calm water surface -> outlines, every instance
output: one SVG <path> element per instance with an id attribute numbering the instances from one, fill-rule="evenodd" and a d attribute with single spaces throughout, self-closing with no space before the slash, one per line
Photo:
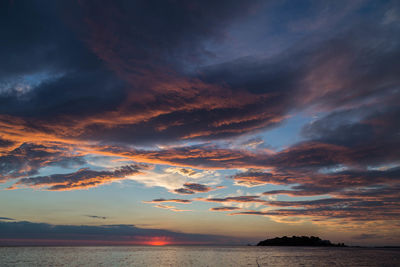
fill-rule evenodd
<path id="1" fill-rule="evenodd" d="M 279 247 L 182 247 L 178 246 L 156 247 L 143 247 L 134 246 L 130 247 L 0 247 L 0 266 L 108 266 L 207 266 L 328 266 L 400 266 L 400 249 L 345 248 Z"/>

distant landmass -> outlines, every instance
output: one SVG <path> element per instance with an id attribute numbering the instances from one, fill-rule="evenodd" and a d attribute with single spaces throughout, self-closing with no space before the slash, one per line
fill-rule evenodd
<path id="1" fill-rule="evenodd" d="M 305 236 L 295 236 L 289 237 L 286 236 L 282 237 L 277 237 L 272 239 L 268 239 L 261 241 L 256 245 L 259 246 L 314 246 L 335 247 L 345 247 L 347 246 L 343 243 L 334 244 L 327 240 L 322 240 L 321 238 L 313 236 L 309 237 Z"/>

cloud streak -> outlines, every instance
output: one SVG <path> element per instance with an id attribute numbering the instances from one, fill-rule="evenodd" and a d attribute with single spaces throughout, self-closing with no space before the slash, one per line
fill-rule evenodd
<path id="1" fill-rule="evenodd" d="M 86 169 L 81 169 L 76 172 L 67 174 L 56 174 L 48 176 L 40 176 L 36 177 L 22 178 L 9 189 L 15 189 L 21 186 L 26 186 L 36 188 L 44 188 L 51 191 L 61 191 L 81 189 L 85 189 L 122 180 L 131 175 L 137 175 L 141 173 L 140 170 L 148 168 L 144 165 L 126 165 L 128 166 L 123 166 L 112 171 L 96 171 L 85 168 Z"/>
<path id="2" fill-rule="evenodd" d="M 183 199 L 168 199 L 158 198 L 160 199 L 155 199 L 151 201 L 144 201 L 144 203 L 166 203 L 171 202 L 185 204 L 190 204 L 191 202 L 191 200 Z"/>

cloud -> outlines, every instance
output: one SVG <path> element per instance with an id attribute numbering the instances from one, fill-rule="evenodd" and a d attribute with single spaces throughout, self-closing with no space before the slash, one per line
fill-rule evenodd
<path id="1" fill-rule="evenodd" d="M 161 150 L 147 150 L 129 149 L 118 146 L 96 147 L 96 153 L 106 154 L 112 156 L 119 156 L 134 159 L 145 162 L 157 164 L 166 164 L 191 167 L 202 169 L 220 169 L 224 168 L 253 167 L 258 167 L 265 166 L 267 163 L 266 159 L 270 157 L 270 152 L 262 152 L 258 153 L 242 150 L 238 150 L 225 148 L 212 144 L 199 144 L 201 145 L 196 145 L 180 147 L 174 147 Z"/>
<path id="2" fill-rule="evenodd" d="M 8 140 L 7 140 L 0 138 L 0 148 L 7 147 L 5 148 L 12 146 L 14 143 L 15 145 L 15 142 Z"/>
<path id="3" fill-rule="evenodd" d="M 297 195 L 320 195 L 328 193 L 333 194 L 346 194 L 347 191 L 350 195 L 350 190 L 365 187 L 365 188 L 375 186 L 381 187 L 383 185 L 394 186 L 398 183 L 397 179 L 399 168 L 397 167 L 381 170 L 377 169 L 363 170 L 342 170 L 339 168 L 323 173 L 319 171 L 325 166 L 323 165 L 315 170 L 311 169 L 290 169 L 286 170 L 282 168 L 279 171 L 273 172 L 249 171 L 236 174 L 232 177 L 239 185 L 243 185 L 249 186 L 271 184 L 280 185 L 291 185 L 293 190 L 276 190 L 264 192 L 264 195 L 285 194 L 294 196 Z"/>
<path id="4" fill-rule="evenodd" d="M 7 217 L 0 217 L 0 220 L 15 220 L 15 219 Z"/>
<path id="5" fill-rule="evenodd" d="M 288 179 L 287 177 L 283 177 L 278 174 L 274 174 L 272 173 L 254 170 L 249 170 L 249 171 L 238 173 L 230 177 L 231 178 L 235 181 L 235 184 L 250 187 L 263 185 L 268 184 L 274 184 L 285 183 Z"/>
<path id="6" fill-rule="evenodd" d="M 208 192 L 213 189 L 209 187 L 201 184 L 193 183 L 185 183 L 183 186 L 186 188 L 195 192 Z"/>
<path id="7" fill-rule="evenodd" d="M 361 102 L 377 92 L 375 88 L 384 78 L 392 84 L 396 83 L 394 69 L 381 64 L 382 58 L 390 60 L 397 51 L 378 51 L 365 62 L 353 56 L 355 50 L 363 57 L 374 43 L 358 32 L 350 32 L 322 43 L 317 43 L 311 48 L 294 48 L 288 51 L 290 56 L 263 60 L 251 58 L 240 59 L 204 68 L 198 77 L 187 77 L 181 74 L 178 62 L 168 62 L 167 58 L 186 61 L 175 52 L 173 58 L 170 53 L 178 47 L 183 57 L 184 46 L 192 51 L 225 27 L 223 21 L 233 21 L 232 15 L 248 9 L 252 4 L 230 5 L 203 3 L 194 10 L 183 4 L 164 7 L 181 15 L 180 19 L 187 19 L 183 27 L 176 21 L 159 14 L 159 20 L 166 19 L 166 25 L 152 22 L 151 16 L 144 17 L 140 13 L 134 20 L 131 14 L 137 12 L 137 6 L 123 6 L 118 2 L 99 7 L 86 3 L 81 6 L 86 18 L 77 18 L 86 22 L 84 27 L 89 48 L 86 52 L 81 41 L 71 37 L 78 53 L 86 54 L 92 63 L 93 52 L 105 62 L 112 71 L 108 73 L 106 68 L 84 69 L 86 75 L 69 74 L 51 83 L 39 86 L 29 102 L 38 105 L 50 90 L 67 91 L 59 85 L 74 81 L 79 84 L 67 88 L 77 88 L 73 94 L 61 94 L 60 102 L 69 97 L 74 106 L 69 107 L 57 102 L 57 111 L 64 119 L 56 133 L 85 139 L 132 143 L 139 142 L 158 142 L 191 138 L 212 139 L 236 135 L 278 125 L 286 116 L 292 105 L 301 108 L 313 104 L 334 108 L 355 102 Z M 337 98 L 347 86 L 355 85 L 354 93 L 344 99 Z M 376 38 L 383 41 L 391 38 L 388 31 L 371 28 L 372 31 L 382 32 Z M 139 38 L 137 34 L 150 37 L 153 33 L 166 42 L 152 43 L 150 38 Z M 140 7 L 151 13 L 158 11 L 152 4 L 142 3 Z M 135 99 L 137 87 L 146 88 L 146 93 L 142 99 Z M 350 69 L 365 68 L 365 74 L 348 75 Z M 375 74 L 379 69 L 376 65 L 388 70 L 384 77 Z M 114 88 L 114 99 L 102 99 L 101 95 L 110 95 L 110 88 Z M 88 98 L 91 104 L 85 109 L 78 100 Z M 211 13 L 218 13 L 218 20 L 212 18 L 200 26 L 199 22 L 211 17 Z M 174 24 L 174 31 L 165 36 L 159 32 L 168 32 L 168 24 Z M 118 43 L 123 42 L 126 46 L 113 49 Z M 192 42 L 196 32 L 198 36 L 200 42 Z M 104 90 L 104 94 L 93 94 L 94 90 Z M 124 90 L 125 84 L 129 84 L 132 92 Z M 72 66 L 80 70 L 79 66 L 72 59 Z M 163 70 L 167 67 L 174 69 L 168 73 Z M 332 73 L 330 77 L 317 72 Z M 131 18 L 135 23 L 127 19 L 128 10 Z M 7 103 L 16 103 L 11 97 Z M 216 24 L 205 30 L 209 23 Z M 193 15 L 187 18 L 188 9 Z M 108 27 L 102 27 L 106 19 Z M 357 37 L 346 39 L 347 35 Z M 199 17 L 194 22 L 192 16 Z M 31 105 L 23 105 L 26 110 Z M 52 104 L 48 109 L 56 109 Z M 334 55 L 329 51 L 338 51 Z M 147 49 L 154 49 L 151 54 Z M 32 109 L 25 112 L 32 114 Z M 224 81 L 223 85 L 216 81 Z M 105 13 L 109 16 L 99 16 Z M 125 34 L 119 33 L 125 29 Z M 107 107 L 101 111 L 101 106 Z M 92 110 L 99 110 L 97 114 Z M 80 111 L 77 117 L 76 110 Z"/>
<path id="8" fill-rule="evenodd" d="M 292 197 L 307 196 L 329 196 L 329 198 L 315 200 L 295 201 L 266 201 L 259 203 L 263 206 L 276 207 L 272 210 L 262 211 L 248 211 L 233 213 L 235 215 L 239 214 L 244 215 L 261 215 L 279 219 L 292 217 L 305 218 L 314 221 L 318 223 L 322 220 L 359 221 L 390 221 L 397 220 L 400 215 L 400 211 L 399 206 L 395 204 L 399 199 L 398 189 L 400 185 L 398 181 L 398 167 L 384 169 L 356 170 L 337 170 L 321 173 L 319 168 L 306 168 L 292 169 L 289 165 L 287 173 L 278 173 L 276 174 L 257 172 L 253 175 L 251 173 L 242 173 L 233 177 L 251 184 L 277 184 L 290 186 L 290 189 L 266 191 L 262 194 L 267 196 L 276 195 L 287 195 Z M 228 200 L 220 199 L 221 203 Z M 282 209 L 282 207 L 287 207 L 287 209 Z M 281 171 L 285 169 L 281 167 Z"/>
<path id="9" fill-rule="evenodd" d="M 38 174 L 39 169 L 48 166 L 56 165 L 65 167 L 84 164 L 85 160 L 79 154 L 75 154 L 66 146 L 62 146 L 58 144 L 46 145 L 40 145 L 29 143 L 24 143 L 14 149 L 0 154 L 0 163 L 2 167 L 0 171 L 0 182 L 5 180 L 18 178 Z"/>
<path id="10" fill-rule="evenodd" d="M 365 202 L 363 203 L 352 203 L 352 205 L 335 207 L 329 207 L 331 206 L 303 209 L 281 209 L 269 211 L 246 211 L 234 213 L 230 215 L 259 215 L 280 218 L 304 218 L 313 222 L 318 223 L 322 220 L 339 220 L 338 225 L 343 221 L 352 222 L 381 221 L 394 221 L 398 220 L 398 212 L 392 209 L 397 207 L 395 205 L 391 205 L 382 209 L 382 204 L 370 202 Z"/>
<path id="11" fill-rule="evenodd" d="M 211 210 L 209 211 L 227 211 L 237 210 L 241 209 L 238 207 L 214 207 L 209 209 Z"/>
<path id="12" fill-rule="evenodd" d="M 215 190 L 214 188 L 204 185 L 196 183 L 185 183 L 184 185 L 183 183 L 183 188 L 175 189 L 174 192 L 180 194 L 190 194 L 201 193 L 205 193 L 210 191 Z"/>
<path id="13" fill-rule="evenodd" d="M 143 184 L 148 187 L 162 187 L 166 189 L 170 192 L 181 193 L 191 193 L 197 191 L 207 191 L 207 188 L 209 187 L 209 191 L 214 189 L 208 186 L 204 185 L 200 183 L 215 184 L 219 182 L 219 174 L 212 170 L 193 170 L 189 168 L 171 167 L 167 168 L 163 168 L 155 169 L 150 170 L 143 174 L 135 176 L 130 177 L 129 179 L 137 182 Z M 130 157 L 131 159 L 135 158 L 140 161 L 142 161 L 134 156 Z M 177 190 L 178 188 L 182 187 L 183 184 L 184 188 Z M 195 187 L 196 183 L 198 186 L 197 190 Z M 188 188 L 191 186 L 192 188 Z"/>
<path id="14" fill-rule="evenodd" d="M 144 203 L 157 203 L 172 202 L 184 204 L 190 204 L 191 202 L 191 200 L 183 199 L 166 199 L 160 198 L 158 199 L 154 199 L 151 201 L 144 201 Z"/>
<path id="15" fill-rule="evenodd" d="M 124 179 L 128 176 L 140 174 L 142 169 L 146 169 L 147 165 L 126 165 L 111 171 L 96 171 L 86 168 L 78 170 L 77 172 L 65 174 L 55 174 L 47 176 L 42 176 L 22 178 L 9 189 L 15 189 L 21 186 L 26 186 L 36 188 L 44 188 L 51 191 L 60 191 L 81 189 L 85 189 L 117 181 Z"/>
<path id="16" fill-rule="evenodd" d="M 198 173 L 195 170 L 187 168 L 177 168 L 171 167 L 164 170 L 164 171 L 168 173 L 177 173 L 183 176 L 187 176 L 190 177 L 195 175 Z"/>
<path id="17" fill-rule="evenodd" d="M 29 81 L 34 88 L 21 97 L 16 93 L 1 94 L 0 114 L 12 116 L 16 124 L 23 126 L 27 135 L 34 130 L 60 138 L 132 145 L 168 143 L 191 139 L 212 140 L 250 133 L 280 125 L 291 113 L 315 107 L 331 112 L 371 104 L 371 98 L 381 103 L 390 101 L 384 97 L 397 94 L 395 89 L 398 84 L 398 41 L 395 37 L 398 30 L 389 24 L 372 24 L 376 15 L 367 12 L 362 19 L 358 16 L 349 16 L 349 25 L 343 25 L 333 19 L 355 11 L 357 5 L 334 5 L 330 11 L 317 5 L 310 5 L 312 16 L 305 16 L 304 20 L 317 19 L 316 24 L 297 18 L 295 25 L 330 25 L 329 31 L 318 38 L 298 42 L 283 53 L 265 58 L 258 57 L 230 58 L 222 64 L 201 65 L 205 59 L 220 56 L 208 51 L 210 42 L 218 46 L 228 45 L 232 25 L 259 12 L 272 12 L 266 6 L 253 1 L 233 4 L 225 1 L 164 4 L 141 1 L 137 5 L 120 1 L 99 5 L 66 1 L 58 4 L 50 3 L 43 9 L 34 3 L 13 5 L 2 19 L 4 25 L 15 25 L 12 30 L 2 27 L 2 32 L 7 40 L 1 52 L 8 70 L 2 75 L 8 80 L 15 80 L 17 76 Z M 385 6 L 380 4 L 376 9 L 383 13 Z M 320 18 L 319 12 L 330 14 Z M 35 65 L 25 64 L 26 59 Z M 41 25 L 53 25 L 51 29 Z M 33 33 L 26 37 L 25 32 Z"/>
<path id="18" fill-rule="evenodd" d="M 175 206 L 165 205 L 160 204 L 153 206 L 158 208 L 170 210 L 176 212 L 192 211 L 193 210 L 188 210 L 176 208 Z"/>
<path id="19" fill-rule="evenodd" d="M 198 201 L 209 202 L 228 203 L 232 202 L 237 203 L 265 203 L 266 201 L 259 198 L 259 196 L 236 196 L 236 197 L 216 198 L 197 198 L 194 200 Z"/>
<path id="20" fill-rule="evenodd" d="M 360 240 L 370 239 L 381 238 L 383 237 L 381 235 L 373 234 L 358 234 L 360 235 L 356 235 L 351 238 L 357 239 Z"/>
<path id="21" fill-rule="evenodd" d="M 233 213 L 230 215 L 256 215 L 269 216 L 273 218 L 283 218 L 287 217 L 300 218 L 307 218 L 307 219 L 318 223 L 322 220 L 335 220 L 340 219 L 339 224 L 341 220 L 358 222 L 367 221 L 394 221 L 398 220 L 399 214 L 399 208 L 397 204 L 399 196 L 397 193 L 397 196 L 393 198 L 388 198 L 379 200 L 375 199 L 345 198 L 331 198 L 314 200 L 296 201 L 265 201 L 262 205 L 272 207 L 288 207 L 285 209 L 280 208 L 276 209 L 269 209 L 265 211 L 246 211 Z"/>
<path id="22" fill-rule="evenodd" d="M 95 219 L 100 219 L 104 220 L 108 218 L 109 217 L 104 216 L 90 215 L 84 215 L 87 217 Z"/>
<path id="23" fill-rule="evenodd" d="M 256 138 L 252 138 L 242 143 L 241 145 L 245 147 L 249 147 L 254 149 L 263 144 L 264 142 L 265 141 L 261 139 L 263 138 L 257 137 Z"/>
<path id="24" fill-rule="evenodd" d="M 175 189 L 174 192 L 178 194 L 186 195 L 193 194 L 196 192 L 189 189 L 183 188 L 178 188 L 180 189 Z"/>

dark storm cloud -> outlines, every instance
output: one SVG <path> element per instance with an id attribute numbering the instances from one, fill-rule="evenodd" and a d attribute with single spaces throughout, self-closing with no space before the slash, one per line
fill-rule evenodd
<path id="1" fill-rule="evenodd" d="M 136 175 L 141 174 L 141 170 L 148 167 L 144 165 L 126 165 L 111 171 L 99 171 L 91 170 L 88 168 L 84 168 L 72 173 L 62 174 L 55 174 L 47 176 L 42 176 L 22 178 L 9 189 L 14 189 L 19 186 L 23 185 L 35 188 L 40 188 L 44 187 L 48 190 L 53 191 L 58 191 L 82 189 L 90 188 L 120 180 L 130 175 Z"/>
<path id="2" fill-rule="evenodd" d="M 145 229 L 136 227 L 133 225 L 105 225 L 99 226 L 77 225 L 54 225 L 42 223 L 36 223 L 25 221 L 20 221 L 16 222 L 0 222 L 0 245 L 37 245 L 41 244 L 60 245 L 68 245 L 101 244 L 105 245 L 110 244 L 132 244 L 151 245 L 152 241 L 163 240 L 167 244 L 201 244 L 238 242 L 238 239 L 214 235 L 191 234 L 181 233 L 159 229 Z"/>

